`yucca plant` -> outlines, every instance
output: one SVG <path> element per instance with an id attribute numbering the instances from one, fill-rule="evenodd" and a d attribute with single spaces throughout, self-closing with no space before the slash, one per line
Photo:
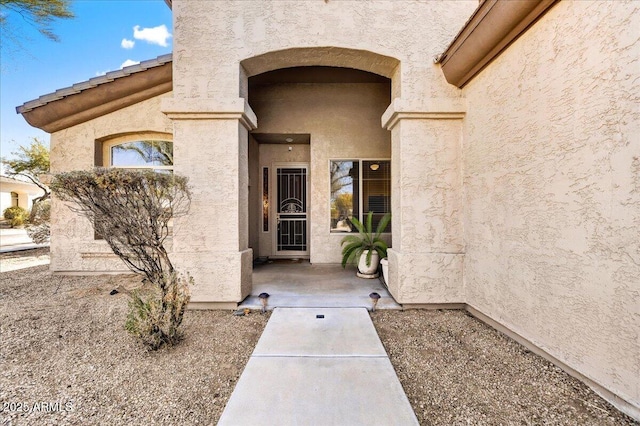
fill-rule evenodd
<path id="1" fill-rule="evenodd" d="M 353 217 L 351 221 L 358 231 L 358 235 L 349 235 L 343 238 L 341 242 L 342 250 L 342 264 L 343 268 L 349 263 L 357 264 L 364 251 L 368 251 L 366 258 L 367 267 L 371 265 L 371 258 L 374 251 L 377 252 L 381 259 L 387 257 L 387 244 L 380 237 L 387 227 L 391 218 L 391 213 L 386 213 L 381 219 L 374 234 L 372 227 L 372 223 L 373 213 L 371 210 L 367 215 L 364 225 L 357 218 Z"/>

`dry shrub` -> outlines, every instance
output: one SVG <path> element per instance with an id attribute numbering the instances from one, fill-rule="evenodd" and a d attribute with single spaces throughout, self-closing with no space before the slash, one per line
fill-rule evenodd
<path id="1" fill-rule="evenodd" d="M 101 235 L 116 255 L 134 272 L 143 276 L 154 288 L 148 295 L 133 294 L 126 326 L 128 331 L 139 338 L 150 348 L 155 350 L 165 345 L 174 345 L 179 339 L 178 327 L 181 323 L 185 307 L 190 299 L 188 285 L 194 281 L 190 278 L 180 278 L 171 262 L 163 243 L 170 233 L 170 219 L 187 214 L 190 203 L 190 195 L 187 178 L 174 174 L 111 168 L 98 168 L 91 171 L 77 171 L 55 175 L 51 188 L 61 200 L 70 202 L 69 209 L 91 220 L 97 234 Z"/>
<path id="2" fill-rule="evenodd" d="M 26 229 L 28 235 L 32 241 L 38 244 L 42 244 L 48 242 L 50 239 L 50 217 L 51 205 L 50 200 L 45 200 L 33 205 L 32 211 L 30 215 L 29 223 Z"/>
<path id="3" fill-rule="evenodd" d="M 173 347 L 182 337 L 178 328 L 182 321 L 184 311 L 190 299 L 189 285 L 193 283 L 192 277 L 183 278 L 174 273 L 171 277 L 166 277 L 167 291 L 163 296 L 157 288 L 153 288 L 147 295 L 140 291 L 134 291 L 129 304 L 130 308 L 125 327 L 131 334 L 139 338 L 149 349 L 156 350 L 165 345 Z"/>

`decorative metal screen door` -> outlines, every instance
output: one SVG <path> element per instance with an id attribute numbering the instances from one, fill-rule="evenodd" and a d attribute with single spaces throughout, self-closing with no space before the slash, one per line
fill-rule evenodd
<path id="1" fill-rule="evenodd" d="M 307 211 L 308 189 L 308 166 L 295 164 L 284 167 L 276 167 L 276 177 L 275 181 L 276 187 L 276 215 L 275 252 L 276 256 L 290 256 L 301 257 L 308 256 L 308 222 Z"/>

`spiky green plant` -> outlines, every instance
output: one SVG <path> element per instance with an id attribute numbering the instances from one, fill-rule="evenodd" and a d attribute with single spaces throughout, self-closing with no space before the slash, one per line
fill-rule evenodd
<path id="1" fill-rule="evenodd" d="M 385 258 L 387 255 L 387 244 L 380 237 L 388 225 L 391 219 L 391 213 L 386 213 L 381 219 L 374 234 L 372 227 L 373 211 L 369 211 L 364 224 L 354 217 L 350 220 L 358 231 L 358 235 L 349 235 L 343 238 L 341 242 L 342 250 L 342 267 L 346 267 L 346 263 L 357 264 L 362 254 L 368 250 L 366 261 L 367 266 L 371 266 L 371 258 L 374 251 L 377 252 L 380 258 Z"/>

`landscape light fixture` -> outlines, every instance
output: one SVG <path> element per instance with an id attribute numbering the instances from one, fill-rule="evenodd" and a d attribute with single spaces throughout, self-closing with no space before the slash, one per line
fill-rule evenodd
<path id="1" fill-rule="evenodd" d="M 258 297 L 260 298 L 262 305 L 262 313 L 266 312 L 267 303 L 267 299 L 271 296 L 267 293 L 260 293 Z"/>
<path id="2" fill-rule="evenodd" d="M 381 297 L 379 293 L 375 292 L 373 292 L 368 296 L 371 298 L 372 304 L 372 312 L 375 312 L 375 309 L 378 302 Z"/>

